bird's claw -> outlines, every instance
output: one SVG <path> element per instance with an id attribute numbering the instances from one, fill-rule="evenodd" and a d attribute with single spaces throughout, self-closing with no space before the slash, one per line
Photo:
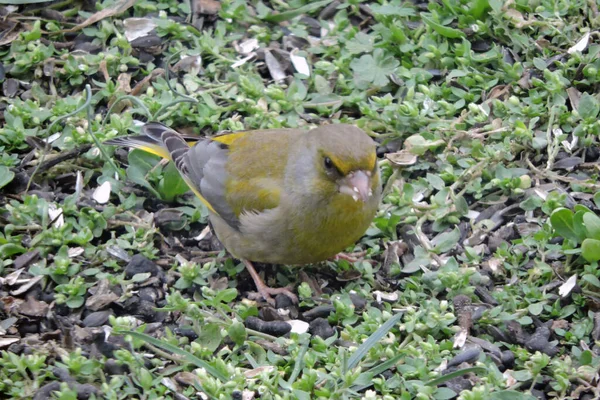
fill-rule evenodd
<path id="1" fill-rule="evenodd" d="M 292 293 L 290 289 L 286 287 L 280 288 L 272 288 L 268 286 L 265 285 L 257 288 L 258 293 L 272 306 L 275 306 L 275 301 L 272 296 L 275 296 L 279 294 L 283 294 L 290 298 L 294 304 L 298 304 L 298 297 L 293 293 Z"/>

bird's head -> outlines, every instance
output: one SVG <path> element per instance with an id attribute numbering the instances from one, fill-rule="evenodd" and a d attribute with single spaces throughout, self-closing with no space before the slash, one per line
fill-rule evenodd
<path id="1" fill-rule="evenodd" d="M 297 177 L 303 184 L 304 190 L 320 200 L 330 202 L 334 201 L 356 207 L 362 207 L 366 203 L 378 202 L 380 194 L 380 182 L 375 143 L 364 131 L 354 126 L 342 124 L 336 124 L 319 127 L 308 132 L 304 142 L 304 156 L 297 161 L 304 164 L 297 169 Z"/>

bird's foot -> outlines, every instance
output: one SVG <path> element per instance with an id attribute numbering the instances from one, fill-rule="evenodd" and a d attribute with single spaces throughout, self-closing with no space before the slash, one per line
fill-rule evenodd
<path id="1" fill-rule="evenodd" d="M 242 260 L 255 283 L 258 292 L 271 306 L 275 306 L 275 300 L 271 297 L 279 294 L 283 294 L 290 298 L 294 304 L 298 304 L 298 299 L 296 295 L 291 292 L 290 288 L 272 288 L 266 285 L 260 277 L 254 268 L 251 262 L 247 260 Z"/>
<path id="2" fill-rule="evenodd" d="M 285 287 L 279 288 L 274 288 L 267 286 L 263 283 L 263 285 L 257 285 L 257 290 L 260 295 L 266 301 L 272 306 L 274 307 L 276 303 L 272 296 L 275 296 L 279 294 L 283 294 L 291 299 L 294 304 L 298 304 L 298 298 L 295 294 L 291 292 L 290 288 Z"/>

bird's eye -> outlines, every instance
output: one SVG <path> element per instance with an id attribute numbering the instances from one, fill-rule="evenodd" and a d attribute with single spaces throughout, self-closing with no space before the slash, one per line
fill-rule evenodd
<path id="1" fill-rule="evenodd" d="M 324 160 L 324 164 L 327 169 L 332 169 L 334 166 L 332 161 L 329 157 L 325 157 Z"/>

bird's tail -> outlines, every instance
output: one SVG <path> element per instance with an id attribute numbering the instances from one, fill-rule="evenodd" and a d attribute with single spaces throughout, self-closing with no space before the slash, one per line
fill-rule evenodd
<path id="1" fill-rule="evenodd" d="M 136 148 L 169 160 L 177 161 L 177 153 L 175 148 L 180 147 L 184 144 L 186 149 L 190 149 L 188 147 L 199 139 L 197 137 L 187 136 L 179 134 L 161 123 L 155 122 L 149 122 L 143 126 L 141 131 L 142 135 L 121 137 L 116 138 L 105 141 L 104 144 L 126 147 Z"/>

